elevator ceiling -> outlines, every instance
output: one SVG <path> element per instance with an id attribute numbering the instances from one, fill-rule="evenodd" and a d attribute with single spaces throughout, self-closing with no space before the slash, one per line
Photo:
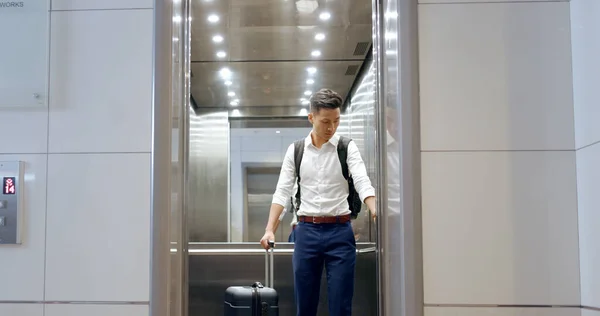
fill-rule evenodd
<path id="1" fill-rule="evenodd" d="M 225 108 L 230 109 L 259 108 L 263 116 L 272 108 L 274 113 L 294 113 L 307 108 L 307 101 L 311 94 L 321 88 L 331 88 L 346 98 L 372 43 L 371 0 L 192 0 L 191 87 L 192 96 L 198 108 Z"/>

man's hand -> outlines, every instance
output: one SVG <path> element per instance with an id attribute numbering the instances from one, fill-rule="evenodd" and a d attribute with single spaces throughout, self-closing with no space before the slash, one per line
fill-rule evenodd
<path id="1" fill-rule="evenodd" d="M 271 231 L 266 231 L 264 235 L 261 239 L 260 242 L 264 249 L 267 250 L 270 248 L 269 245 L 269 241 L 275 242 L 275 240 L 274 233 Z"/>
<path id="2" fill-rule="evenodd" d="M 367 206 L 374 221 L 376 218 L 376 201 L 374 196 L 370 196 L 366 198 L 364 202 Z"/>

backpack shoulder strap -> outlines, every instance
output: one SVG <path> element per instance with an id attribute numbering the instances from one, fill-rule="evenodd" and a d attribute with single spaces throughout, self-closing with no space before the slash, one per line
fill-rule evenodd
<path id="1" fill-rule="evenodd" d="M 340 137 L 337 148 L 338 157 L 342 168 L 342 173 L 344 177 L 346 180 L 349 178 L 349 174 L 347 162 L 347 156 L 348 156 L 347 152 L 348 144 L 353 140 L 349 138 L 344 136 L 340 136 Z"/>
<path id="2" fill-rule="evenodd" d="M 301 140 L 296 140 L 294 143 L 294 160 L 296 177 L 300 178 L 300 174 L 299 172 L 304 150 L 304 139 L 299 139 Z"/>
<path id="3" fill-rule="evenodd" d="M 303 155 L 305 140 L 303 139 L 299 139 L 294 142 L 294 156 L 295 174 L 297 181 L 297 191 L 295 197 L 295 204 L 294 211 L 297 212 L 300 206 L 300 168 Z"/>

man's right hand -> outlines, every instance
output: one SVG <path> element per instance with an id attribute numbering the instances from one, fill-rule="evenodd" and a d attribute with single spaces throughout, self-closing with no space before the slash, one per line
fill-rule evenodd
<path id="1" fill-rule="evenodd" d="M 270 231 L 266 231 L 264 235 L 261 239 L 260 242 L 264 249 L 267 250 L 270 248 L 269 245 L 269 241 L 270 241 L 274 242 L 275 240 L 274 233 Z"/>

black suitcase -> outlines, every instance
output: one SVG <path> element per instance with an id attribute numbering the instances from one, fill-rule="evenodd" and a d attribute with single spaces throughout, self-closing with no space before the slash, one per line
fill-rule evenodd
<path id="1" fill-rule="evenodd" d="M 273 242 L 269 242 L 270 247 L 265 254 L 265 274 L 266 282 L 264 286 L 259 282 L 256 282 L 250 286 L 229 286 L 225 292 L 224 305 L 224 316 L 279 316 L 278 302 L 279 298 L 277 291 L 273 287 Z"/>

